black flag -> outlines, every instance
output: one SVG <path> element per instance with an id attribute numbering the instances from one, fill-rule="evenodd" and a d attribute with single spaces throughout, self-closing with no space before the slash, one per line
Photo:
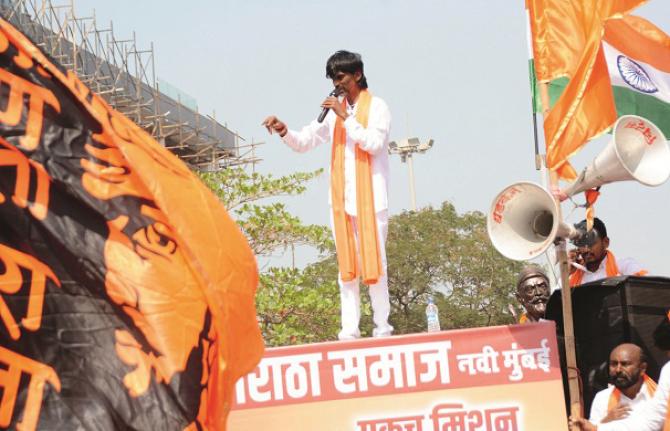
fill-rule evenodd
<path id="1" fill-rule="evenodd" d="M 34 44 L 5 21 L 0 21 L 0 392 L 0 427 L 13 429 L 90 430 L 182 430 L 223 429 L 236 379 L 253 368 L 264 350 L 253 303 L 257 279 L 255 259 L 243 235 L 215 197 L 185 165 L 131 121 L 109 107 L 102 98 L 92 93 L 74 74 L 55 65 Z"/>

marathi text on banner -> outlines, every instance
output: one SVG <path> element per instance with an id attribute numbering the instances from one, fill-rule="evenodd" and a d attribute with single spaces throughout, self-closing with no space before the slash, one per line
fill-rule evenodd
<path id="1" fill-rule="evenodd" d="M 405 344 L 381 345 L 377 342 L 367 342 L 324 344 L 320 352 L 318 345 L 300 347 L 284 350 L 296 354 L 269 355 L 264 358 L 255 371 L 238 381 L 236 387 L 236 408 L 251 408 L 265 406 L 382 395 L 399 392 L 416 392 L 439 389 L 514 383 L 554 378 L 558 375 L 557 352 L 550 347 L 548 337 L 525 337 L 522 332 L 504 337 L 495 337 L 492 343 L 483 338 L 477 345 L 466 331 L 453 331 L 451 336 L 416 335 Z M 478 329 L 484 333 L 495 328 Z"/>

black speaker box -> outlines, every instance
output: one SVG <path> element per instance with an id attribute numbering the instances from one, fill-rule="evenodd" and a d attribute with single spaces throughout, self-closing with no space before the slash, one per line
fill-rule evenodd
<path id="1" fill-rule="evenodd" d="M 585 414 L 588 416 L 591 403 L 596 393 L 607 386 L 608 362 L 610 351 L 618 345 L 625 342 L 633 343 L 640 346 L 648 357 L 648 374 L 657 381 L 662 366 L 667 360 L 665 353 L 654 346 L 652 334 L 655 328 L 665 316 L 665 312 L 670 306 L 670 278 L 625 276 L 604 279 L 572 288 L 573 316 L 577 363 L 582 381 Z M 556 321 L 564 381 L 566 381 L 563 336 L 563 323 L 561 297 L 561 292 L 557 290 L 552 295 L 548 304 L 545 319 Z"/>

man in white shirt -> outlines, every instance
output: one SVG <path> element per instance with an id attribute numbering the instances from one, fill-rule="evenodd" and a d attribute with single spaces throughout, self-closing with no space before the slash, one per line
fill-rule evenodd
<path id="1" fill-rule="evenodd" d="M 653 397 L 643 408 L 637 409 L 630 415 L 624 419 L 598 425 L 592 423 L 583 418 L 570 418 L 570 425 L 578 426 L 584 431 L 665 431 L 670 430 L 670 415 L 669 411 L 670 389 L 670 362 L 667 362 L 662 368 L 657 387 Z M 655 330 L 653 335 L 655 345 L 666 352 L 670 358 L 670 310 L 667 315 Z"/>
<path id="2" fill-rule="evenodd" d="M 570 286 L 573 287 L 605 278 L 626 275 L 646 275 L 647 273 L 636 261 L 630 258 L 618 258 L 608 249 L 610 242 L 605 225 L 599 218 L 594 218 L 593 228 L 575 242 L 577 249 L 571 252 L 571 260 L 578 265 L 571 265 Z M 574 226 L 586 232 L 586 219 Z"/>
<path id="3" fill-rule="evenodd" d="M 339 271 L 338 281 L 341 295 L 341 330 L 337 337 L 342 340 L 360 338 L 359 324 L 360 314 L 359 277 L 368 284 L 375 326 L 373 336 L 386 336 L 392 333 L 393 328 L 388 322 L 390 307 L 387 280 L 385 245 L 388 227 L 387 187 L 389 166 L 388 150 L 391 116 L 385 101 L 368 93 L 361 55 L 345 51 L 338 51 L 327 60 L 326 74 L 333 82 L 337 94 L 344 96 L 342 101 L 333 95 L 326 98 L 321 106 L 328 111 L 323 122 L 313 121 L 299 131 L 289 130 L 285 123 L 274 116 L 267 117 L 263 123 L 270 133 L 277 132 L 282 138 L 283 142 L 297 152 L 306 152 L 321 144 L 332 142 L 331 181 L 329 200 L 331 208 L 331 224 L 336 243 Z"/>
<path id="4" fill-rule="evenodd" d="M 651 399 L 656 388 L 655 382 L 646 376 L 647 362 L 641 348 L 634 344 L 624 343 L 613 349 L 609 358 L 609 379 L 611 386 L 597 393 L 592 403 L 589 420 L 594 424 L 605 423 L 621 419 L 628 416 L 632 410 L 638 409 Z"/>

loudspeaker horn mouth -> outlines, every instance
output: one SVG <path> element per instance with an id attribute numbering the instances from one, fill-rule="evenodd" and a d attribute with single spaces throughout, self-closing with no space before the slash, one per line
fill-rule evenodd
<path id="1" fill-rule="evenodd" d="M 552 213 L 548 211 L 544 210 L 537 213 L 533 219 L 532 224 L 532 229 L 535 234 L 539 237 L 543 239 L 549 237 L 552 232 L 554 223 L 554 217 Z"/>
<path id="2" fill-rule="evenodd" d="M 517 182 L 503 189 L 494 199 L 489 210 L 487 218 L 487 229 L 492 245 L 504 256 L 513 260 L 527 260 L 535 258 L 543 253 L 551 246 L 560 227 L 558 220 L 558 208 L 554 197 L 541 186 L 531 182 Z"/>

